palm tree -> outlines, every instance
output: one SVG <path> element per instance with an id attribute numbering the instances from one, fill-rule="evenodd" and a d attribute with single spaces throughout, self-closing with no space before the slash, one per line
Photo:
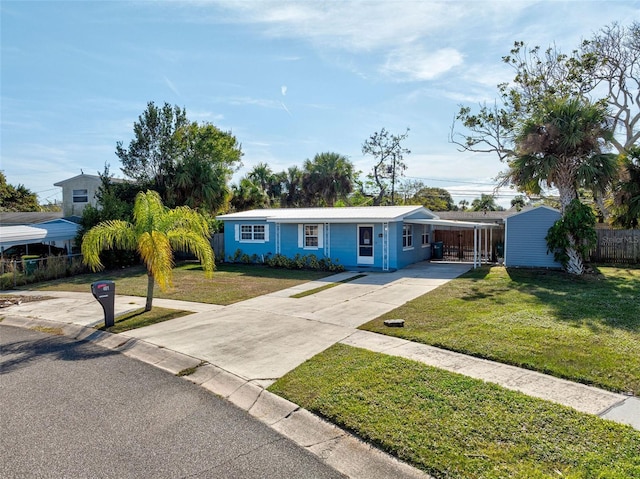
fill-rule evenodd
<path id="1" fill-rule="evenodd" d="M 302 189 L 303 177 L 303 172 L 296 165 L 288 168 L 284 178 L 281 205 L 285 207 L 299 207 L 304 205 L 304 197 Z"/>
<path id="2" fill-rule="evenodd" d="M 528 194 L 540 194 L 543 187 L 554 187 L 558 190 L 562 215 L 573 199 L 578 198 L 578 189 L 582 187 L 598 193 L 604 192 L 616 175 L 616 165 L 615 156 L 605 152 L 613 135 L 607 116 L 606 108 L 600 103 L 592 104 L 586 100 L 578 98 L 551 98 L 542 104 L 540 109 L 524 122 L 520 131 L 516 138 L 516 157 L 508 163 L 509 167 L 507 172 L 503 174 L 503 184 L 512 183 Z M 583 260 L 573 247 L 569 247 L 567 253 L 571 259 L 567 270 L 580 274 L 583 269 Z M 574 246 L 576 238 L 569 238 L 569 244 Z"/>
<path id="3" fill-rule="evenodd" d="M 306 160 L 304 164 L 305 178 L 304 185 L 304 189 L 311 194 L 312 203 L 316 205 L 323 205 L 332 207 L 338 198 L 344 198 L 353 191 L 354 166 L 348 158 L 337 153 L 329 152 L 316 154 L 313 160 Z"/>
<path id="4" fill-rule="evenodd" d="M 482 193 L 480 198 L 477 198 L 472 201 L 471 208 L 472 211 L 481 211 L 486 213 L 488 211 L 497 211 L 501 209 L 496 203 L 494 195 L 486 194 Z"/>
<path id="5" fill-rule="evenodd" d="M 261 186 L 247 177 L 241 179 L 238 185 L 232 185 L 232 193 L 231 204 L 234 210 L 239 211 L 244 211 L 257 208 L 263 208 L 269 206 L 269 198 Z"/>
<path id="6" fill-rule="evenodd" d="M 209 242 L 209 225 L 203 216 L 186 206 L 169 209 L 165 208 L 158 193 L 154 191 L 139 192 L 135 199 L 133 214 L 133 223 L 120 220 L 111 220 L 100 223 L 89 230 L 84 236 L 81 248 L 85 263 L 94 271 L 104 268 L 99 257 L 102 250 L 119 249 L 137 251 L 146 265 L 148 278 L 145 311 L 152 310 L 153 291 L 155 281 L 163 291 L 172 284 L 173 250 L 192 252 L 200 261 L 206 275 L 210 277 L 214 269 L 214 254 Z"/>

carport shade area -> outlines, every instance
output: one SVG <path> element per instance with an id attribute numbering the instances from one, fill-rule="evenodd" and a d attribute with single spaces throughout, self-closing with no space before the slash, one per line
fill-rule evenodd
<path id="1" fill-rule="evenodd" d="M 79 225 L 69 221 L 63 220 L 56 220 L 56 221 L 27 226 L 26 225 L 12 226 L 0 226 L 0 251 L 4 252 L 8 247 L 19 245 L 25 245 L 28 254 L 28 246 L 31 244 L 37 244 L 42 243 L 66 248 L 70 253 L 72 243 L 78 232 Z"/>
<path id="2" fill-rule="evenodd" d="M 438 227 L 450 229 L 474 229 L 474 255 L 473 268 L 481 266 L 483 256 L 487 259 L 490 246 L 492 243 L 492 229 L 500 226 L 496 224 L 469 222 L 452 220 L 432 219 L 406 219 L 405 222 L 409 224 L 431 225 L 437 229 Z M 483 230 L 484 232 L 484 249 L 483 246 Z"/>

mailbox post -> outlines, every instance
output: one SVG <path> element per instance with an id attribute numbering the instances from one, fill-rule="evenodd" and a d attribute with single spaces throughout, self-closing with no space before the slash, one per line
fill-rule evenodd
<path id="1" fill-rule="evenodd" d="M 93 295 L 101 305 L 104 311 L 105 327 L 109 327 L 114 326 L 114 315 L 115 293 L 115 283 L 112 281 L 98 281 L 91 284 L 91 290 Z"/>

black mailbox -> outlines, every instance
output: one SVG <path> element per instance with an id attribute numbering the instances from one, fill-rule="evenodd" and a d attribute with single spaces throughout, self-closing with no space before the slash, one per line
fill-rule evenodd
<path id="1" fill-rule="evenodd" d="M 115 293 L 115 282 L 111 281 L 98 281 L 91 284 L 91 290 L 93 295 L 98 301 L 101 304 L 104 311 L 105 327 L 109 327 L 114 326 L 114 315 Z"/>

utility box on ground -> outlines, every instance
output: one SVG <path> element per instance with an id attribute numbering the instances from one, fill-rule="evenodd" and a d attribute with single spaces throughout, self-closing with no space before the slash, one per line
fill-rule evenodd
<path id="1" fill-rule="evenodd" d="M 104 311 L 105 327 L 109 327 L 114 326 L 115 296 L 115 282 L 111 281 L 98 281 L 91 284 L 91 290 L 93 295 L 101 305 Z"/>

